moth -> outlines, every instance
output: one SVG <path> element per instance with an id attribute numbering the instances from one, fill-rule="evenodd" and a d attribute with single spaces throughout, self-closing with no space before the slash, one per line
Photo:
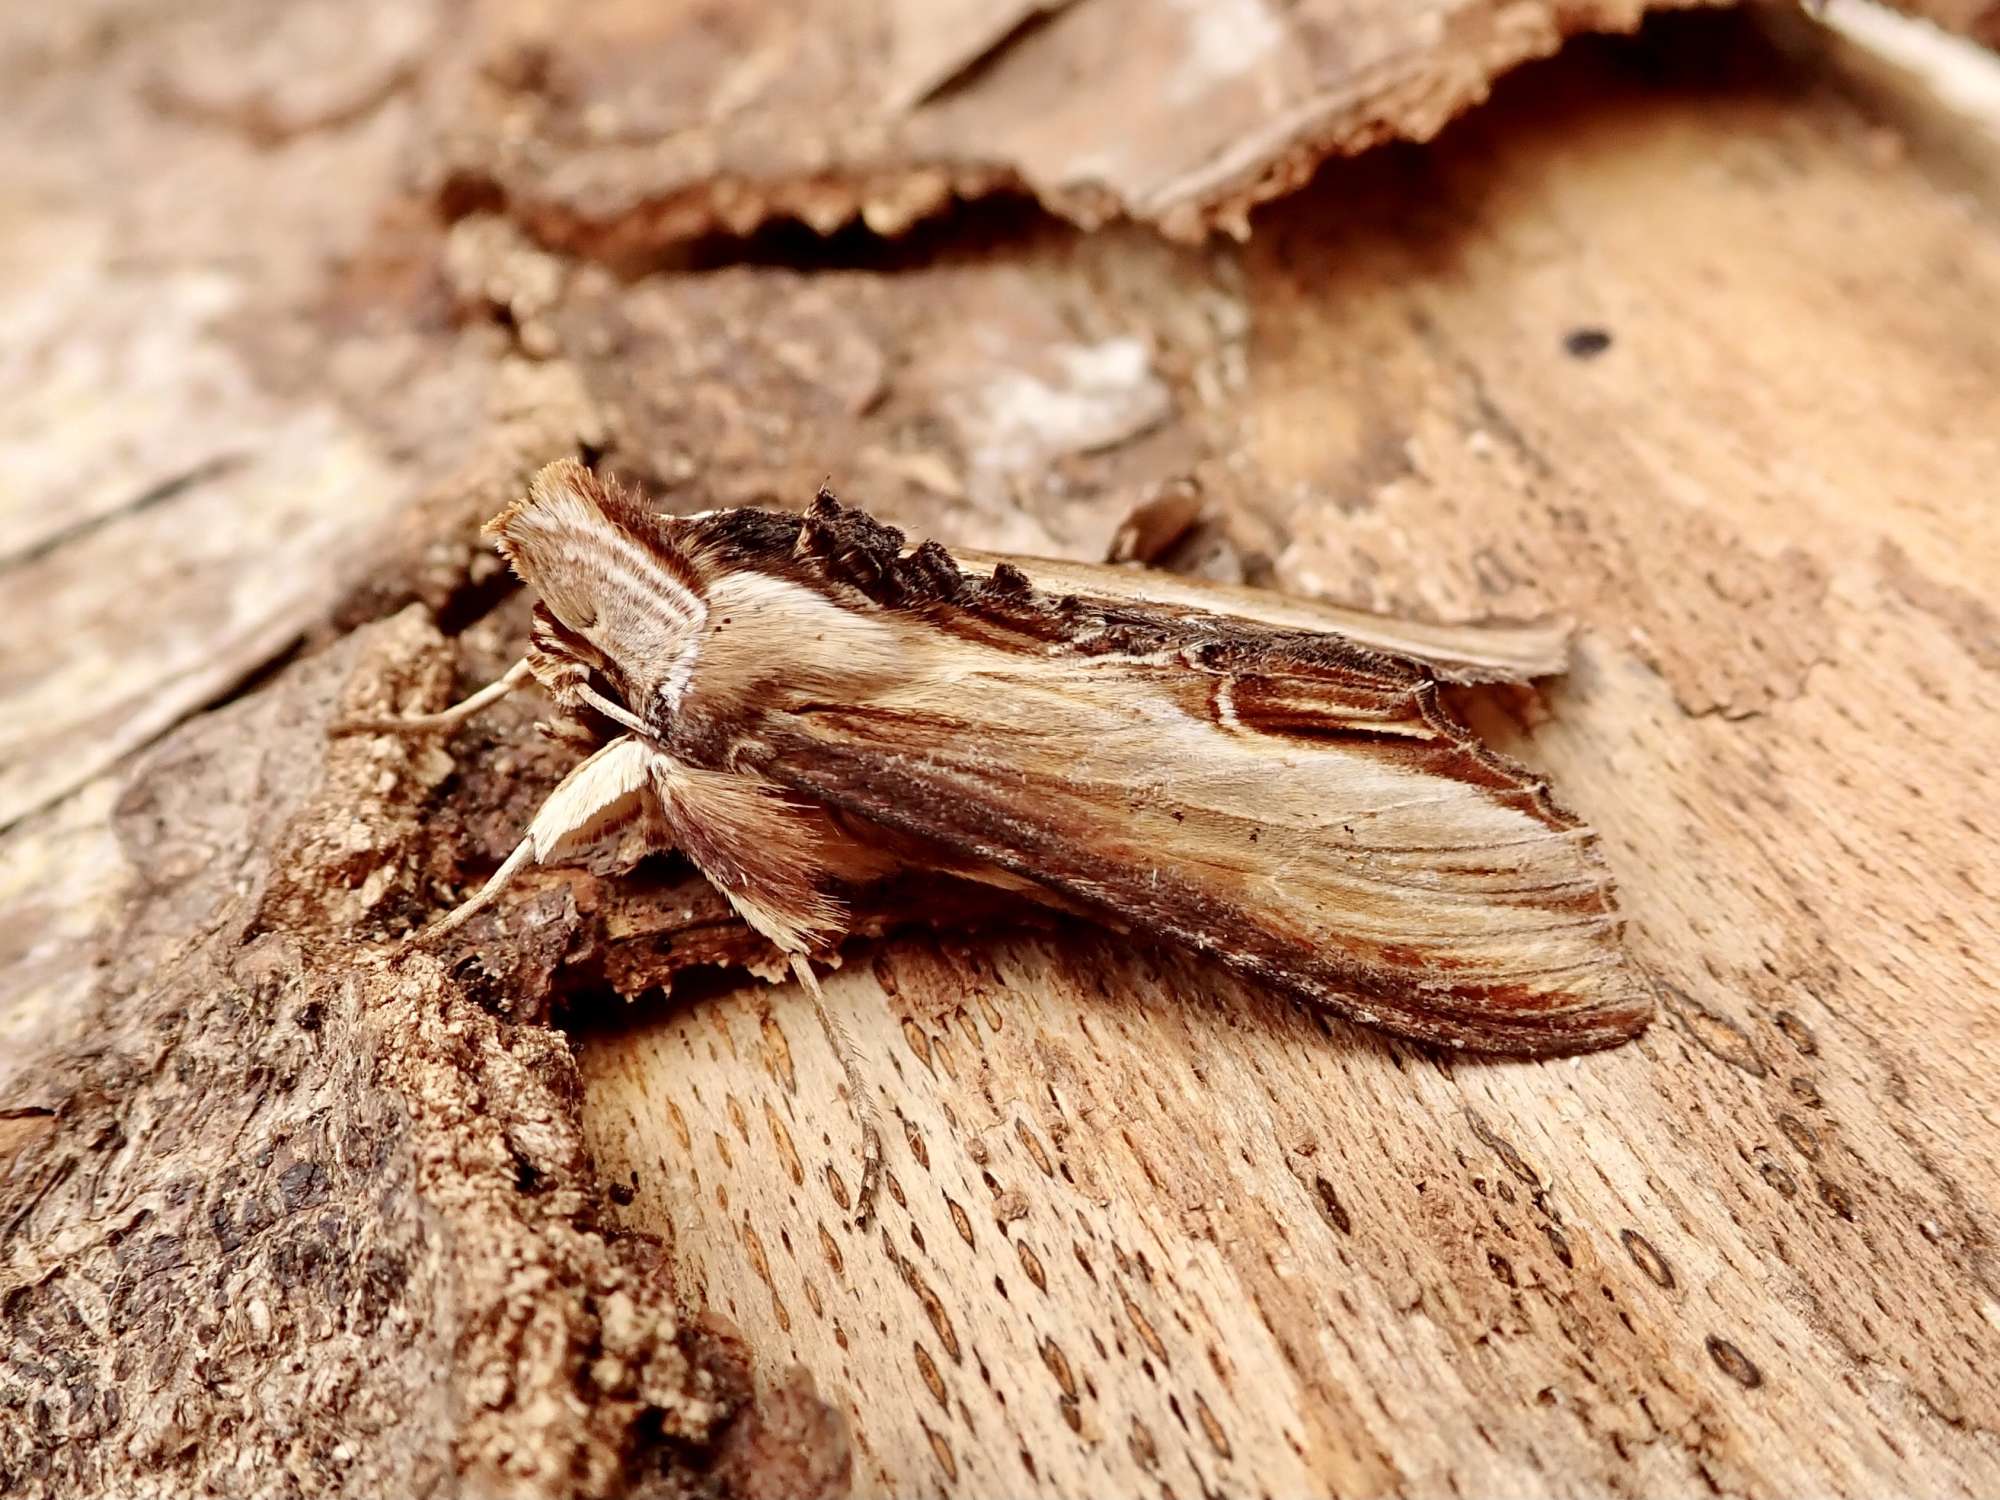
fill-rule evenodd
<path id="1" fill-rule="evenodd" d="M 487 531 L 537 597 L 529 654 L 500 680 L 443 713 L 351 728 L 443 729 L 531 681 L 554 703 L 554 731 L 591 748 L 540 808 L 519 844 L 482 889 L 419 937 L 429 942 L 490 905 L 525 866 L 594 858 L 614 847 L 679 851 L 782 953 L 818 1003 L 864 1129 L 863 1214 L 879 1161 L 878 1138 L 845 1032 L 826 1009 L 810 964 L 844 937 L 843 892 L 893 871 L 928 870 L 983 882 L 1198 952 L 1360 1023 L 1443 1048 L 1540 1056 L 1615 1045 L 1645 1028 L 1651 1000 L 1624 956 L 1613 887 L 1592 833 L 1525 768 L 1488 749 L 1448 710 L 1446 684 L 1525 680 L 1562 669 L 1567 637 L 1548 626 L 1429 626 L 1141 570 L 1015 559 L 917 544 L 822 490 L 802 516 L 739 508 L 677 519 L 570 460 L 548 466 Z"/>

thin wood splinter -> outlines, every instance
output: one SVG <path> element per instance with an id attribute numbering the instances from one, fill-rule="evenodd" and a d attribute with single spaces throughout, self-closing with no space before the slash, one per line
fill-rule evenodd
<path id="1" fill-rule="evenodd" d="M 1543 1055 L 1615 1045 L 1645 1028 L 1652 1002 L 1624 957 L 1612 885 L 1591 833 L 1530 772 L 1485 748 L 1443 705 L 1440 684 L 1526 680 L 1561 670 L 1565 641 L 1547 626 L 1427 626 L 1138 570 L 950 553 L 933 541 L 918 546 L 822 491 L 802 517 L 746 509 L 667 517 L 573 461 L 553 464 L 487 530 L 538 596 L 529 654 L 497 682 L 441 713 L 347 725 L 365 731 L 448 729 L 533 678 L 553 700 L 561 733 L 598 746 L 547 798 L 517 848 L 478 892 L 412 941 L 430 943 L 491 905 L 523 868 L 631 850 L 679 849 L 782 954 L 816 1004 L 864 1133 L 863 1218 L 880 1168 L 879 1134 L 848 1035 L 827 1006 L 809 962 L 846 936 L 844 892 L 897 871 L 926 870 L 984 881 L 1190 948 L 1360 1022 L 1419 1041 L 1479 1051 Z"/>

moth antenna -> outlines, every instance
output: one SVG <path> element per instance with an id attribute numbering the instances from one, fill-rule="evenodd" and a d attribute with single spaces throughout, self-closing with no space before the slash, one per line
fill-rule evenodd
<path id="1" fill-rule="evenodd" d="M 792 970 L 812 998 L 818 1020 L 841 1065 L 846 1080 L 851 1107 L 861 1127 L 863 1138 L 863 1167 L 857 1198 L 856 1227 L 865 1228 L 871 1217 L 881 1170 L 882 1150 L 877 1118 L 871 1096 L 864 1090 L 857 1051 L 847 1029 L 828 1004 L 808 958 L 800 952 L 788 955 Z"/>
<path id="2" fill-rule="evenodd" d="M 405 938 L 392 956 L 392 962 L 399 962 L 413 952 L 429 945 L 458 928 L 494 902 L 504 889 L 535 856 L 535 841 L 531 832 L 521 840 L 503 863 L 478 891 L 441 918 Z"/>
<path id="3" fill-rule="evenodd" d="M 465 721 L 510 694 L 532 678 L 529 663 L 525 658 L 516 663 L 500 678 L 475 692 L 460 702 L 436 713 L 411 716 L 383 716 L 346 719 L 332 726 L 330 732 L 337 735 L 364 733 L 420 733 L 445 729 Z"/>

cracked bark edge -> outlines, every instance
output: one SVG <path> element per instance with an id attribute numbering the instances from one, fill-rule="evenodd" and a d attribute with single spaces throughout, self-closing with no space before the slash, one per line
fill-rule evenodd
<path id="1" fill-rule="evenodd" d="M 1057 126 L 1035 80 L 1076 73 L 1100 49 L 1104 27 L 1126 24 L 1101 1 L 1075 0 L 1000 30 L 943 82 L 928 70 L 904 79 L 876 36 L 855 37 L 840 61 L 702 117 L 660 127 L 657 102 L 634 96 L 629 60 L 603 66 L 578 35 L 514 35 L 508 0 L 492 0 L 492 53 L 475 73 L 442 80 L 429 101 L 438 139 L 421 173 L 451 217 L 503 207 L 541 244 L 617 264 L 638 264 L 703 236 L 745 236 L 769 223 L 794 220 L 825 234 L 857 222 L 879 236 L 897 236 L 960 201 L 999 194 L 1029 194 L 1047 211 L 1089 229 L 1121 217 L 1149 224 L 1171 239 L 1196 243 L 1218 232 L 1247 238 L 1251 210 L 1304 184 L 1324 161 L 1395 140 L 1427 141 L 1518 65 L 1553 54 L 1575 35 L 1633 31 L 1651 11 L 1726 6 L 1731 0 L 1598 0 L 1583 6 L 1476 8 L 1429 32 L 1424 18 L 1347 17 L 1366 34 L 1363 64 L 1342 52 L 1314 60 L 1313 39 L 1339 30 L 1339 17 L 1265 22 L 1291 36 L 1194 83 L 1241 114 L 1232 90 L 1261 96 L 1240 130 L 1212 138 L 1193 125 L 1164 158 L 1133 150 L 1130 142 L 1211 113 L 1196 107 L 1148 123 L 1140 100 L 1112 69 L 1092 68 L 1098 87 Z M 686 40 L 671 18 L 653 32 L 619 38 L 632 53 L 672 59 Z M 774 22 L 742 44 L 751 56 L 785 51 Z M 1196 22 L 1188 21 L 1181 60 L 1198 74 Z M 1304 62 L 1273 73 L 1268 57 L 1295 52 Z M 1177 37 L 1165 29 L 1145 40 L 1171 52 Z M 878 119 L 881 99 L 903 102 Z"/>
<path id="2" fill-rule="evenodd" d="M 118 832 L 138 877 L 129 921 L 108 955 L 85 1043 L 20 1078 L 0 1126 L 0 1404 L 0 1490 L 47 1494 L 200 1488 L 254 1470 L 278 1493 L 762 1493 L 772 1473 L 812 1475 L 819 1494 L 845 1491 L 846 1431 L 795 1387 L 761 1416 L 736 1341 L 679 1318 L 664 1249 L 655 1239 L 605 1230 L 579 1115 L 581 1085 L 566 1038 L 540 1015 L 505 1017 L 480 1007 L 435 959 L 420 956 L 391 974 L 370 940 L 415 894 L 431 810 L 455 767 L 438 747 L 324 736 L 336 710 L 449 692 L 448 647 L 414 610 L 349 637 L 240 703 L 186 725 L 148 757 L 118 808 Z"/>

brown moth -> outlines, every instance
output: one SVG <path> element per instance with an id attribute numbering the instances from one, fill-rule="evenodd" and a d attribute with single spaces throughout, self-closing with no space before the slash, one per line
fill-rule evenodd
<path id="1" fill-rule="evenodd" d="M 538 598 L 530 654 L 501 680 L 444 713 L 351 728 L 434 728 L 454 723 L 532 679 L 554 700 L 558 731 L 595 747 L 546 800 L 517 849 L 478 893 L 419 937 L 434 939 L 489 904 L 525 865 L 583 859 L 617 841 L 684 854 L 820 995 L 809 961 L 843 939 L 842 890 L 897 869 L 929 869 L 985 881 L 1194 950 L 1372 1027 L 1448 1048 L 1535 1055 L 1613 1046 L 1645 1028 L 1651 1001 L 1621 952 L 1621 923 L 1594 837 L 1529 771 L 1483 747 L 1440 701 L 1440 684 L 1524 680 L 1562 670 L 1565 638 L 1548 627 L 1425 626 L 1141 570 L 1003 558 L 918 545 L 822 492 L 803 516 L 742 509 L 674 519 L 571 461 L 550 465 L 487 530 Z M 867 1138 L 863 1214 L 879 1155 L 845 1034 L 821 1006 Z"/>

